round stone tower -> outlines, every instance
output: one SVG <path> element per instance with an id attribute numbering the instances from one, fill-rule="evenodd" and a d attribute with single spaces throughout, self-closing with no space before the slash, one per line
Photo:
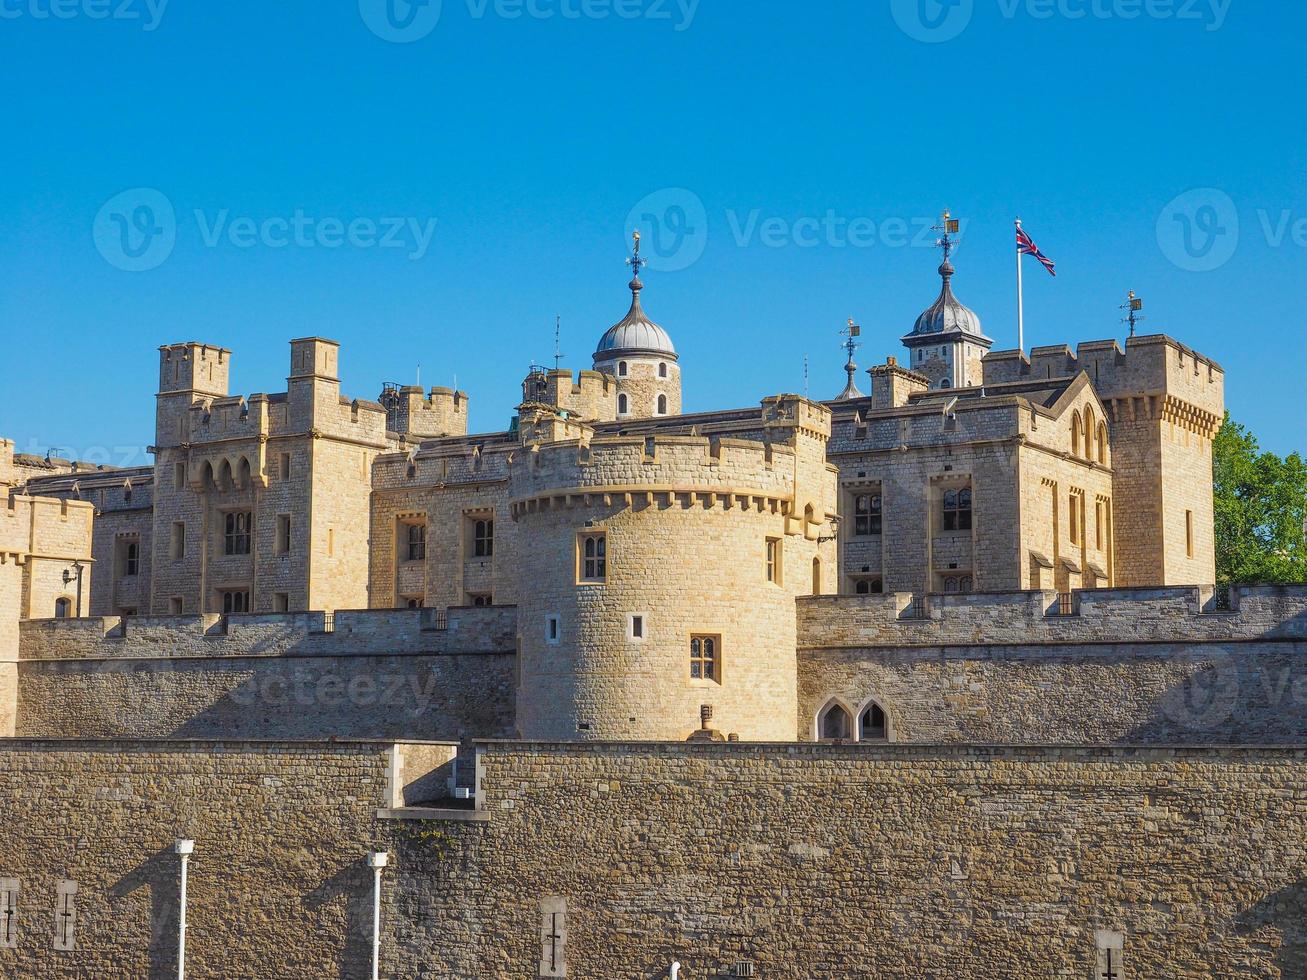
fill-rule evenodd
<path id="1" fill-rule="evenodd" d="M 815 572 L 834 567 L 833 536 L 818 533 L 834 507 L 834 480 L 824 461 L 830 411 L 795 397 L 815 421 L 815 428 L 794 432 L 796 411 L 777 407 L 777 422 L 791 429 L 769 444 L 728 439 L 615 437 L 544 445 L 513 465 L 511 515 L 531 547 L 520 555 L 518 730 L 524 739 L 681 740 L 699 728 L 701 706 L 711 705 L 716 728 L 746 740 L 794 740 L 797 726 L 796 597 L 813 592 Z"/>
<path id="2" fill-rule="evenodd" d="M 632 293 L 631 307 L 625 317 L 609 329 L 601 338 L 593 358 L 594 369 L 616 379 L 617 403 L 617 420 L 681 414 L 681 383 L 678 356 L 667 332 L 644 313 L 640 300 L 640 292 L 644 288 L 639 276 L 640 270 L 647 262 L 640 255 L 640 238 L 638 230 L 634 236 L 634 254 L 628 261 L 635 273 L 629 287 Z"/>

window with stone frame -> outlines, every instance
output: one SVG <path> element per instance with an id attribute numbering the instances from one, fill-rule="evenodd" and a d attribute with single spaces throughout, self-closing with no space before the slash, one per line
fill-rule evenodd
<path id="1" fill-rule="evenodd" d="M 854 594 L 860 595 L 877 594 L 883 594 L 883 579 L 878 576 L 874 577 L 864 577 L 854 579 Z"/>
<path id="2" fill-rule="evenodd" d="M 692 634 L 690 638 L 690 678 L 721 683 L 721 636 L 714 634 Z"/>
<path id="3" fill-rule="evenodd" d="M 224 556 L 250 555 L 252 514 L 244 511 L 228 512 L 224 515 Z"/>
<path id="4" fill-rule="evenodd" d="M 587 532 L 578 535 L 578 579 L 584 583 L 606 583 L 607 567 L 606 532 Z"/>
<path id="5" fill-rule="evenodd" d="M 767 582 L 778 585 L 782 584 L 783 551 L 781 538 L 767 537 L 765 545 L 765 569 Z"/>
<path id="6" fill-rule="evenodd" d="M 474 520 L 472 528 L 473 534 L 473 556 L 477 558 L 488 558 L 493 557 L 494 547 L 494 520 L 489 518 L 479 518 Z"/>
<path id="7" fill-rule="evenodd" d="M 854 496 L 854 536 L 860 536 L 881 535 L 883 526 L 882 515 L 883 499 L 880 493 L 859 493 Z"/>
<path id="8" fill-rule="evenodd" d="M 121 577 L 136 577 L 139 573 L 139 542 L 133 538 L 119 539 L 119 573 Z"/>
<path id="9" fill-rule="evenodd" d="M 475 607 L 489 607 L 493 606 L 493 595 L 490 593 L 469 593 L 467 597 L 467 605 Z"/>
<path id="10" fill-rule="evenodd" d="M 942 530 L 947 531 L 963 531 L 972 529 L 972 491 L 970 487 L 945 490 L 942 496 Z"/>
<path id="11" fill-rule="evenodd" d="M 427 527 L 424 521 L 407 521 L 402 524 L 404 547 L 404 560 L 409 562 L 424 561 L 426 557 L 426 545 Z"/>
<path id="12" fill-rule="evenodd" d="M 224 614 L 233 614 L 246 613 L 250 611 L 250 595 L 248 590 L 225 590 L 221 592 L 222 604 L 222 610 Z"/>

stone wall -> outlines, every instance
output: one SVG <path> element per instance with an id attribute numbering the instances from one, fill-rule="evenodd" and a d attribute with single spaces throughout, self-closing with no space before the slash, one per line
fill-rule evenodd
<path id="1" fill-rule="evenodd" d="M 646 980 L 665 977 L 674 959 L 688 978 L 729 976 L 739 962 L 765 980 L 895 976 L 944 980 L 992 975 L 1019 980 L 1091 977 L 1109 945 L 1119 978 L 1250 976 L 1297 979 L 1307 971 L 1307 811 L 1307 750 L 1300 748 L 1122 748 L 489 743 L 478 748 L 480 822 L 378 819 L 426 765 L 443 766 L 449 751 L 373 743 L 103 742 L 0 742 L 1 878 L 18 879 L 16 949 L 0 948 L 0 971 L 13 976 L 164 977 L 175 973 L 178 863 L 170 845 L 180 835 L 196 840 L 188 891 L 188 958 L 195 976 L 312 978 L 367 975 L 372 881 L 363 856 L 376 846 L 392 853 L 383 881 L 382 975 L 452 980 L 562 976 Z M 54 950 L 57 888 L 76 882 L 74 949 Z M 561 970 L 539 969 L 556 935 Z"/>
<path id="2" fill-rule="evenodd" d="M 124 622 L 116 619 L 35 621 L 22 623 L 22 661 L 17 668 L 17 731 L 26 736 L 61 737 L 370 738 L 447 738 L 510 736 L 514 733 L 515 611 L 510 608 L 452 610 L 445 628 L 435 630 L 435 616 L 423 611 L 339 612 L 334 633 L 321 632 L 323 613 L 232 617 L 227 622 L 217 616 L 132 618 Z"/>
<path id="3" fill-rule="evenodd" d="M 362 743 L 66 742 L 0 741 L 0 798 L 4 800 L 0 836 L 0 879 L 17 879 L 15 948 L 0 947 L 0 973 L 7 977 L 94 977 L 100 980 L 176 976 L 179 863 L 172 846 L 179 836 L 196 840 L 188 882 L 188 976 L 308 978 L 367 976 L 369 970 L 372 880 L 364 855 L 377 844 L 386 847 L 374 815 L 387 794 L 388 746 Z M 60 883 L 76 882 L 72 950 L 55 950 Z"/>
<path id="4" fill-rule="evenodd" d="M 487 824 L 458 830 L 443 852 L 461 871 L 447 876 L 435 850 L 415 842 L 400 849 L 397 909 L 415 911 L 402 922 L 407 941 L 395 974 L 477 978 L 537 976 L 542 952 L 542 907 L 565 907 L 563 952 L 567 977 L 662 978 L 675 959 L 689 978 L 729 976 L 736 962 L 752 962 L 758 978 L 911 977 L 1089 978 L 1110 933 L 1122 939 L 1119 978 L 1247 976 L 1297 978 L 1306 974 L 1307 835 L 1307 752 L 1301 749 L 1140 749 L 815 746 L 496 744 L 481 753 Z"/>

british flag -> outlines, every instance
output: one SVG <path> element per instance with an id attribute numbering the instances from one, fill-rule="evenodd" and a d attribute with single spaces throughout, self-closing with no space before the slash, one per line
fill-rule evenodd
<path id="1" fill-rule="evenodd" d="M 1018 250 L 1019 255 L 1032 255 L 1041 263 L 1052 276 L 1056 276 L 1055 266 L 1053 261 L 1043 254 L 1027 233 L 1018 225 L 1016 229 Z"/>

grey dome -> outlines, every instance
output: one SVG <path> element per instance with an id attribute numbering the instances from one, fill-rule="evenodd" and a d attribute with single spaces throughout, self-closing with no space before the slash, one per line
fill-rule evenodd
<path id="1" fill-rule="evenodd" d="M 947 259 L 938 269 L 943 281 L 940 294 L 936 301 L 917 318 L 911 335 L 935 334 L 959 331 L 977 336 L 983 336 L 979 315 L 959 301 L 953 294 L 950 281 L 955 269 Z"/>
<path id="2" fill-rule="evenodd" d="M 639 295 L 643 285 L 638 278 L 629 283 L 632 293 L 632 304 L 626 316 L 606 332 L 601 339 L 594 356 L 594 360 L 608 360 L 623 354 L 651 354 L 674 360 L 678 357 L 668 332 L 648 318 L 641 306 Z"/>

